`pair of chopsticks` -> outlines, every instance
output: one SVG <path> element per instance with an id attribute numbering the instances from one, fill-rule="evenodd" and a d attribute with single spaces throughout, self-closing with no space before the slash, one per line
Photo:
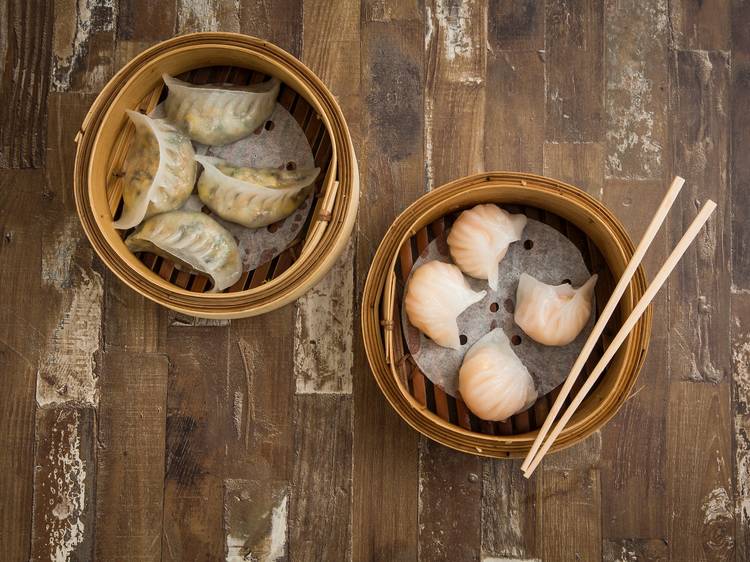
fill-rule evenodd
<path id="1" fill-rule="evenodd" d="M 551 431 L 553 424 L 582 369 L 642 260 L 684 184 L 684 179 L 678 176 L 673 181 L 605 307 L 588 337 L 542 427 L 522 465 L 524 476 L 529 478 L 562 431 L 651 302 L 687 249 L 694 240 L 716 207 L 716 203 L 711 200 L 706 202 L 648 287 L 565 412 Z"/>

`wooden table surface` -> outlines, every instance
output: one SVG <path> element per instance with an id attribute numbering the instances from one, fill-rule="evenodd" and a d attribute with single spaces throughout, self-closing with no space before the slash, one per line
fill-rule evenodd
<path id="1" fill-rule="evenodd" d="M 493 560 L 750 560 L 750 157 L 750 2 L 667 0 L 428 2 L 385 0 L 285 0 L 275 2 L 236 0 L 61 0 L 55 4 L 8 0 L 0 6 L 0 280 L 0 559 L 5 560 L 399 560 L 446 561 Z M 579 446 L 548 458 L 530 481 L 522 479 L 518 463 L 461 455 L 418 436 L 387 405 L 370 375 L 359 334 L 359 297 L 372 255 L 391 220 L 420 194 L 456 177 L 487 169 L 531 171 L 570 181 L 605 202 L 638 239 L 674 173 L 688 182 L 646 261 L 651 276 L 707 197 L 718 201 L 718 212 L 657 299 L 650 354 L 632 396 L 614 420 Z M 266 38 L 293 53 L 320 75 L 341 102 L 355 141 L 362 181 L 361 209 L 350 247 L 327 278 L 296 303 L 262 317 L 228 322 L 195 321 L 152 305 L 118 282 L 99 262 L 79 227 L 72 197 L 73 138 L 96 92 L 132 56 L 163 38 L 198 30 L 238 31 Z"/>

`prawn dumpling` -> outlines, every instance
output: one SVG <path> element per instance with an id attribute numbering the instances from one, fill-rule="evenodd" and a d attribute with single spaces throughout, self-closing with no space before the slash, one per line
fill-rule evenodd
<path id="1" fill-rule="evenodd" d="M 273 78 L 261 83 L 242 86 L 216 84 L 194 85 L 163 73 L 162 77 L 169 90 L 165 103 L 166 116 L 192 139 L 201 143 L 214 146 L 229 144 L 247 136 L 264 123 L 273 111 L 280 88 L 280 80 Z"/>
<path id="2" fill-rule="evenodd" d="M 406 313 L 411 324 L 441 346 L 460 350 L 460 344 L 457 317 L 469 306 L 483 299 L 486 291 L 475 292 L 469 287 L 460 270 L 455 265 L 437 261 L 431 261 L 417 268 L 412 274 L 407 286 L 404 302 Z"/>
<path id="3" fill-rule="evenodd" d="M 568 283 L 555 286 L 543 283 L 524 272 L 520 277 L 516 297 L 514 320 L 521 329 L 534 340 L 542 344 L 552 346 L 563 346 L 572 342 L 586 325 L 592 312 L 594 290 L 598 276 L 593 274 L 584 285 L 575 289 Z"/>
<path id="4" fill-rule="evenodd" d="M 123 208 L 121 216 L 113 225 L 118 229 L 128 229 L 136 226 L 142 221 L 150 216 L 180 208 L 191 194 L 195 181 L 195 171 L 194 152 L 190 139 L 164 119 L 155 119 L 129 109 L 126 113 L 135 126 L 135 135 L 124 165 Z"/>
<path id="5" fill-rule="evenodd" d="M 173 211 L 157 215 L 147 220 L 133 233 L 125 241 L 127 247 L 133 252 L 149 252 L 174 260 L 177 268 L 184 271 L 203 273 L 212 279 L 212 292 L 221 291 L 233 285 L 241 277 L 242 267 L 238 245 L 230 233 L 205 213 L 189 211 Z"/>
<path id="6" fill-rule="evenodd" d="M 447 240 L 452 259 L 466 275 L 479 279 L 487 279 L 490 287 L 496 291 L 498 286 L 498 265 L 506 254 L 509 246 L 512 242 L 520 240 L 522 232 L 526 225 L 527 217 L 522 214 L 511 214 L 493 204 L 480 204 L 470 209 L 463 211 L 453 225 Z"/>
<path id="7" fill-rule="evenodd" d="M 196 160 L 203 166 L 204 170 L 198 181 L 198 194 L 202 202 L 223 219 L 251 228 L 266 226 L 289 216 L 300 206 L 310 192 L 310 188 L 320 172 L 319 168 L 296 170 L 281 170 L 274 168 L 260 169 L 234 166 L 223 160 L 214 157 L 196 156 Z"/>
<path id="8" fill-rule="evenodd" d="M 532 376 L 512 349 L 509 341 L 502 329 L 496 328 L 484 336 L 473 345 L 466 354 L 459 371 L 459 391 L 468 408 L 476 415 L 484 420 L 501 421 L 530 407 L 537 400 L 537 393 Z"/>

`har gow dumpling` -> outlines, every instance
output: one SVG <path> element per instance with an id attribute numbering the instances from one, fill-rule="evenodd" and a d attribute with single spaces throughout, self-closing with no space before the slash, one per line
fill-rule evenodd
<path id="1" fill-rule="evenodd" d="M 196 160 L 203 166 L 204 170 L 198 181 L 198 194 L 201 200 L 214 212 L 222 218 L 250 228 L 256 228 L 269 225 L 290 215 L 300 206 L 307 196 L 313 183 L 320 172 L 320 168 L 297 170 L 281 170 L 273 168 L 260 169 L 234 166 L 223 160 L 214 157 L 196 156 Z"/>
<path id="2" fill-rule="evenodd" d="M 195 180 L 194 152 L 190 139 L 164 119 L 154 119 L 135 111 L 126 111 L 128 116 L 135 126 L 135 135 L 124 165 L 123 210 L 121 216 L 113 225 L 118 229 L 128 229 L 138 225 L 146 217 L 180 208 L 191 194 Z"/>
<path id="3" fill-rule="evenodd" d="M 484 336 L 473 345 L 465 355 L 459 373 L 459 391 L 468 408 L 476 415 L 484 420 L 502 421 L 528 408 L 536 401 L 537 392 L 531 375 L 512 349 L 509 341 L 502 329 L 496 328 Z"/>
<path id="4" fill-rule="evenodd" d="M 493 290 L 497 290 L 498 282 L 498 265 L 505 255 L 509 246 L 512 242 L 520 240 L 522 232 L 526 225 L 527 219 L 524 214 L 511 214 L 493 204 L 480 204 L 461 213 L 452 228 L 447 239 L 452 259 L 465 274 L 478 279 L 487 279 L 489 285 Z"/>
<path id="5" fill-rule="evenodd" d="M 417 268 L 412 274 L 407 286 L 404 302 L 406 313 L 411 324 L 417 328 L 439 345 L 459 350 L 460 344 L 457 317 L 469 306 L 483 299 L 486 291 L 475 292 L 469 287 L 460 270 L 455 265 L 437 261 L 431 261 Z"/>
<path id="6" fill-rule="evenodd" d="M 165 103 L 166 116 L 192 139 L 203 144 L 218 146 L 234 142 L 249 135 L 262 124 L 272 114 L 280 88 L 280 81 L 274 78 L 261 83 L 243 86 L 211 84 L 195 85 L 164 74 L 162 77 L 169 90 Z"/>
<path id="7" fill-rule="evenodd" d="M 598 275 L 592 275 L 586 283 L 576 290 L 568 283 L 555 286 L 543 283 L 524 272 L 520 277 L 517 290 L 514 320 L 521 329 L 534 340 L 542 344 L 552 346 L 563 346 L 569 344 L 577 337 L 588 321 L 592 311 L 594 290 Z"/>
<path id="8" fill-rule="evenodd" d="M 230 233 L 209 216 L 201 212 L 185 211 L 173 211 L 157 215 L 147 220 L 132 234 L 125 241 L 127 247 L 134 253 L 146 251 L 174 260 L 177 268 L 185 271 L 202 273 L 210 277 L 213 283 L 211 292 L 220 291 L 233 285 L 241 277 L 242 267 L 238 245 Z"/>

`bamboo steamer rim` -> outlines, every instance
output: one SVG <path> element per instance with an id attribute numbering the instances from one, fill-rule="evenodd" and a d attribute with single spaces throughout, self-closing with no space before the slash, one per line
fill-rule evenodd
<path id="1" fill-rule="evenodd" d="M 384 321 L 393 320 L 392 312 L 395 295 L 395 267 L 401 245 L 422 228 L 445 214 L 487 200 L 476 197 L 487 196 L 489 190 L 504 189 L 519 194 L 528 189 L 543 197 L 557 198 L 586 215 L 585 225 L 561 214 L 591 238 L 593 228 L 599 229 L 599 237 L 605 236 L 619 255 L 620 263 L 613 264 L 606 258 L 608 267 L 619 276 L 635 250 L 623 226 L 605 206 L 578 188 L 560 181 L 532 174 L 501 171 L 477 174 L 448 183 L 422 196 L 399 215 L 387 231 L 373 258 L 362 295 L 362 328 L 365 350 L 374 378 L 389 402 L 403 419 L 417 431 L 453 449 L 484 456 L 507 458 L 525 456 L 537 434 L 537 430 L 517 435 L 489 435 L 471 431 L 446 421 L 418 402 L 403 383 L 396 369 L 391 344 L 394 330 L 386 330 L 384 343 L 381 322 L 381 309 L 385 308 Z M 577 443 L 604 425 L 624 403 L 645 360 L 651 330 L 652 310 L 650 306 L 626 340 L 616 357 L 621 357 L 619 370 L 608 375 L 614 382 L 606 396 L 593 405 L 594 395 L 589 395 L 553 446 L 555 451 Z M 647 287 L 644 268 L 639 266 L 619 306 L 623 315 L 632 309 Z M 521 199 L 497 202 L 536 205 Z"/>
<path id="2" fill-rule="evenodd" d="M 210 318 L 233 318 L 254 315 L 273 310 L 297 298 L 323 277 L 344 249 L 353 229 L 359 198 L 359 172 L 351 138 L 343 114 L 334 97 L 317 76 L 292 55 L 265 41 L 238 33 L 195 33 L 173 38 L 153 46 L 135 57 L 110 80 L 93 103 L 76 137 L 77 147 L 74 174 L 74 191 L 77 210 L 85 232 L 100 257 L 121 280 L 135 290 L 153 301 L 183 313 Z M 313 220 L 309 228 L 310 236 L 299 257 L 284 273 L 256 288 L 230 293 L 193 293 L 165 281 L 132 256 L 120 239 L 116 240 L 105 234 L 111 228 L 111 215 L 93 212 L 92 197 L 93 189 L 103 189 L 100 178 L 92 177 L 93 155 L 112 149 L 105 148 L 97 151 L 103 123 L 110 123 L 111 114 L 123 93 L 147 72 L 159 74 L 158 65 L 174 56 L 209 48 L 246 57 L 248 67 L 264 65 L 283 77 L 315 110 L 322 120 L 331 141 L 332 156 L 322 198 L 330 207 L 330 215 Z"/>

